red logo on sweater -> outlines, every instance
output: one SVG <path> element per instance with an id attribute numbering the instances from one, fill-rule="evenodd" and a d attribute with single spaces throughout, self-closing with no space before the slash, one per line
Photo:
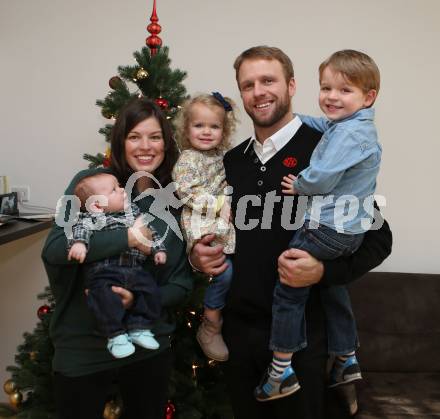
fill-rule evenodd
<path id="1" fill-rule="evenodd" d="M 283 165 L 289 168 L 294 168 L 297 164 L 298 163 L 296 158 L 294 157 L 286 157 L 283 161 Z"/>

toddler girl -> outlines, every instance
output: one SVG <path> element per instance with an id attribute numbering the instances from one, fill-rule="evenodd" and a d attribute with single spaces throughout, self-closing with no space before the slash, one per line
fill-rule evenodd
<path id="1" fill-rule="evenodd" d="M 222 245 L 227 256 L 226 261 L 228 268 L 221 274 L 211 278 L 205 294 L 203 322 L 197 333 L 197 339 L 206 356 L 218 361 L 227 361 L 228 351 L 221 334 L 222 321 L 221 310 L 225 304 L 225 299 L 232 277 L 232 265 L 230 256 L 235 250 L 235 231 L 230 219 L 230 211 L 223 162 L 223 157 L 230 145 L 230 137 L 235 130 L 236 122 L 232 101 L 216 92 L 211 95 L 202 94 L 190 99 L 184 104 L 177 121 L 177 138 L 182 152 L 173 170 L 173 180 L 175 181 L 178 195 L 185 203 L 182 213 L 181 223 L 189 254 L 194 245 L 206 234 L 216 234 L 212 245 Z"/>

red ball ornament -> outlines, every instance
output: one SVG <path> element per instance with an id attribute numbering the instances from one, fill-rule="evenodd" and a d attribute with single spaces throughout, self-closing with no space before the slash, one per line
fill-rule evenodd
<path id="1" fill-rule="evenodd" d="M 168 106 L 169 106 L 169 102 L 165 99 L 161 97 L 155 99 L 155 103 L 163 110 L 167 110 Z"/>
<path id="2" fill-rule="evenodd" d="M 107 168 L 111 166 L 110 165 L 111 163 L 109 158 L 106 157 L 104 158 L 102 163 L 103 167 Z"/>
<path id="3" fill-rule="evenodd" d="M 176 409 L 175 408 L 174 404 L 170 401 L 168 401 L 166 407 L 166 419 L 174 419 Z"/>
<path id="4" fill-rule="evenodd" d="M 38 308 L 37 314 L 40 320 L 42 320 L 45 316 L 45 315 L 49 314 L 51 310 L 49 306 L 48 305 L 44 305 Z"/>

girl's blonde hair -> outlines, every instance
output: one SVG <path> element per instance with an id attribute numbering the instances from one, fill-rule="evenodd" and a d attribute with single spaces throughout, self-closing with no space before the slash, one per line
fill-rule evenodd
<path id="1" fill-rule="evenodd" d="M 185 101 L 175 121 L 176 137 L 177 142 L 181 150 L 192 148 L 188 137 L 189 125 L 191 117 L 191 108 L 197 103 L 202 104 L 211 109 L 220 109 L 224 111 L 223 128 L 223 136 L 222 141 L 218 147 L 219 149 L 226 150 L 231 147 L 231 138 L 236 129 L 237 119 L 235 115 L 236 109 L 235 103 L 228 97 L 223 98 L 231 105 L 232 109 L 231 111 L 226 111 L 223 105 L 213 95 L 207 94 L 199 94 Z"/>

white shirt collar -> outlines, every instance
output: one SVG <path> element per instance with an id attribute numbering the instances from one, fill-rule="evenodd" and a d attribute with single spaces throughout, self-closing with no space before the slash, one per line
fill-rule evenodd
<path id="1" fill-rule="evenodd" d="M 302 122 L 298 116 L 294 114 L 294 118 L 288 123 L 263 142 L 263 144 L 257 141 L 256 136 L 254 132 L 247 145 L 244 151 L 245 154 L 252 143 L 255 152 L 262 163 L 264 164 L 286 145 L 296 133 L 302 124 Z"/>

